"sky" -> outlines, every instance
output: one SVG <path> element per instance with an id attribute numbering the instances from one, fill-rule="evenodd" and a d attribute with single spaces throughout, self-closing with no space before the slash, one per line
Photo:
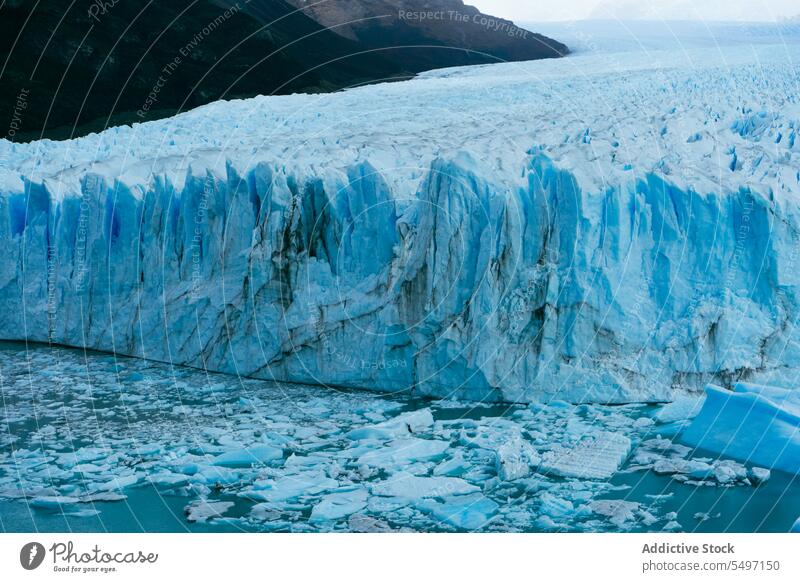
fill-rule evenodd
<path id="1" fill-rule="evenodd" d="M 679 20 L 700 20 L 775 21 L 800 15 L 800 0 L 465 0 L 465 4 L 477 6 L 482 12 L 522 22 L 577 20 L 589 18 Z"/>

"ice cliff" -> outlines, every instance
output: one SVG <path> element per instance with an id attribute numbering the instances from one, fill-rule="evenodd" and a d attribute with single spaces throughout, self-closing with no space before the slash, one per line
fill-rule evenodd
<path id="1" fill-rule="evenodd" d="M 115 129 L 69 142 L 0 143 L 0 337 L 82 346 L 256 377 L 384 391 L 414 389 L 417 394 L 506 401 L 554 400 L 614 402 L 671 400 L 675 391 L 740 380 L 794 386 L 800 367 L 800 267 L 800 159 L 797 44 L 660 52 L 634 58 L 604 55 L 438 71 L 408 82 L 370 86 L 331 95 L 299 95 L 214 103 L 168 120 Z"/>

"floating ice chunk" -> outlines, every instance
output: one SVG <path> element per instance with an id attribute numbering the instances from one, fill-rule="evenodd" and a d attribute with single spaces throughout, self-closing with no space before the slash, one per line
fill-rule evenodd
<path id="1" fill-rule="evenodd" d="M 429 497 L 446 497 L 473 493 L 481 490 L 477 487 L 462 479 L 450 477 L 419 477 L 406 472 L 399 472 L 386 480 L 373 485 L 371 491 L 373 495 L 414 499 Z"/>
<path id="2" fill-rule="evenodd" d="M 33 498 L 30 502 L 30 506 L 38 508 L 51 509 L 57 509 L 64 505 L 76 504 L 81 502 L 80 498 L 69 496 L 62 496 L 57 495 L 53 496 L 42 496 Z"/>
<path id="3" fill-rule="evenodd" d="M 391 532 L 392 530 L 391 526 L 387 523 L 379 519 L 361 514 L 352 514 L 348 520 L 348 531 L 355 533 L 382 533 Z"/>
<path id="4" fill-rule="evenodd" d="M 694 418 L 700 411 L 705 400 L 704 396 L 678 395 L 674 401 L 665 405 L 658 410 L 653 417 L 656 422 L 664 424 Z"/>
<path id="5" fill-rule="evenodd" d="M 389 440 L 393 438 L 402 437 L 421 433 L 433 426 L 434 420 L 430 409 L 427 408 L 406 413 L 376 425 L 354 429 L 347 433 L 347 437 L 352 440 L 364 440 L 368 439 Z"/>
<path id="6" fill-rule="evenodd" d="M 640 508 L 640 503 L 622 500 L 593 500 L 588 503 L 589 509 L 594 513 L 608 518 L 611 523 L 617 526 L 621 527 L 635 520 Z"/>
<path id="7" fill-rule="evenodd" d="M 248 517 L 254 521 L 262 522 L 269 521 L 278 521 L 282 515 L 282 511 L 267 503 L 258 503 L 252 507 Z"/>
<path id="8" fill-rule="evenodd" d="M 233 502 L 225 501 L 210 501 L 202 499 L 184 507 L 187 518 L 190 522 L 204 522 L 210 519 L 221 517 L 229 509 L 235 504 Z"/>
<path id="9" fill-rule="evenodd" d="M 765 389 L 758 391 L 742 391 L 732 392 L 709 384 L 706 390 L 706 399 L 701 411 L 682 435 L 682 439 L 690 445 L 745 462 L 754 462 L 766 468 L 777 469 L 793 474 L 800 473 L 800 417 L 791 406 L 783 407 L 763 394 L 771 393 Z M 789 402 L 789 397 L 784 395 L 781 403 Z"/>
<path id="10" fill-rule="evenodd" d="M 357 488 L 352 490 L 328 494 L 320 500 L 318 504 L 314 506 L 309 520 L 313 522 L 326 521 L 334 521 L 360 511 L 365 508 L 367 504 L 368 494 L 365 488 Z"/>
<path id="11" fill-rule="evenodd" d="M 558 529 L 562 527 L 555 523 L 551 517 L 547 515 L 541 515 L 536 519 L 535 523 L 538 528 L 542 530 L 549 531 Z"/>
<path id="12" fill-rule="evenodd" d="M 96 447 L 85 447 L 72 452 L 59 454 L 56 458 L 56 463 L 61 466 L 67 468 L 71 468 L 82 463 L 89 463 L 106 457 L 109 451 Z"/>
<path id="13" fill-rule="evenodd" d="M 456 452 L 452 458 L 442 462 L 433 469 L 433 474 L 436 476 L 449 476 L 454 477 L 461 476 L 469 470 L 471 466 L 469 462 L 465 460 L 461 452 Z"/>
<path id="14" fill-rule="evenodd" d="M 606 479 L 611 478 L 630 454 L 631 440 L 623 435 L 607 432 L 599 432 L 584 438 L 570 448 L 559 444 L 551 450 L 543 453 L 539 470 L 547 474 L 586 479 Z"/>
<path id="15" fill-rule="evenodd" d="M 157 473 L 148 476 L 146 479 L 155 485 L 168 486 L 178 486 L 186 484 L 189 480 L 189 476 L 180 473 L 176 473 L 169 471 L 165 471 Z"/>
<path id="16" fill-rule="evenodd" d="M 541 460 L 536 450 L 528 443 L 524 440 L 520 434 L 517 434 L 497 448 L 496 453 L 496 468 L 499 477 L 504 480 L 511 481 L 528 476 L 539 464 Z"/>
<path id="17" fill-rule="evenodd" d="M 239 472 L 222 466 L 209 466 L 202 468 L 192 476 L 191 481 L 195 483 L 200 483 L 212 486 L 234 484 L 241 480 L 241 476 Z"/>
<path id="18" fill-rule="evenodd" d="M 82 503 L 103 502 L 112 502 L 121 501 L 127 499 L 127 495 L 118 493 L 104 492 L 97 493 L 92 493 L 81 497 L 80 500 Z"/>
<path id="19" fill-rule="evenodd" d="M 402 466 L 408 463 L 440 459 L 451 444 L 447 441 L 407 438 L 393 441 L 376 449 L 364 453 L 358 459 L 359 463 L 371 466 L 386 467 Z"/>
<path id="20" fill-rule="evenodd" d="M 244 468 L 249 467 L 255 464 L 266 464 L 283 458 L 283 450 L 279 448 L 268 445 L 260 445 L 256 446 L 228 452 L 222 454 L 214 459 L 214 465 L 230 468 Z"/>
<path id="21" fill-rule="evenodd" d="M 725 460 L 713 464 L 713 475 L 717 482 L 723 484 L 732 483 L 739 480 L 743 480 L 747 478 L 747 470 L 741 465 L 729 460 Z"/>
<path id="22" fill-rule="evenodd" d="M 82 463 L 74 466 L 72 469 L 75 473 L 99 473 L 104 471 L 109 468 L 106 466 L 99 466 L 92 463 Z"/>
<path id="23" fill-rule="evenodd" d="M 458 496 L 447 499 L 443 502 L 438 502 L 431 499 L 422 500 L 416 504 L 417 508 L 448 524 L 462 530 L 477 530 L 485 526 L 498 510 L 499 505 L 482 494 L 478 493 L 469 495 Z"/>
<path id="24" fill-rule="evenodd" d="M 552 494 L 544 490 L 539 496 L 540 506 L 540 511 L 545 515 L 556 518 L 566 516 L 574 513 L 574 506 L 572 502 Z"/>
<path id="25" fill-rule="evenodd" d="M 284 465 L 287 469 L 292 468 L 300 469 L 303 467 L 314 466 L 325 460 L 323 458 L 310 455 L 298 455 L 293 453 L 285 460 Z"/>
<path id="26" fill-rule="evenodd" d="M 275 502 L 284 501 L 306 495 L 314 495 L 337 488 L 339 484 L 335 479 L 328 478 L 324 473 L 305 473 L 283 477 L 273 482 L 267 483 L 254 489 L 243 492 L 242 495 L 249 498 Z"/>
<path id="27" fill-rule="evenodd" d="M 158 455 L 162 452 L 162 448 L 161 444 L 157 443 L 150 443 L 148 444 L 140 445 L 134 449 L 134 453 L 139 456 L 154 456 Z"/>
<path id="28" fill-rule="evenodd" d="M 100 514 L 100 511 L 96 509 L 83 509 L 77 510 L 64 512 L 64 516 L 83 518 L 96 516 Z"/>
<path id="29" fill-rule="evenodd" d="M 771 472 L 767 469 L 759 467 L 751 467 L 748 472 L 748 476 L 753 483 L 758 484 L 763 483 L 769 480 L 771 476 Z"/>
<path id="30" fill-rule="evenodd" d="M 667 458 L 662 458 L 654 463 L 653 470 L 656 474 L 666 475 L 678 473 L 685 474 L 689 474 L 696 478 L 706 478 L 712 474 L 712 466 L 707 463 L 698 461 L 681 459 Z"/>
<path id="31" fill-rule="evenodd" d="M 110 480 L 103 483 L 94 483 L 90 484 L 89 489 L 96 491 L 120 491 L 125 488 L 135 485 L 141 481 L 144 475 L 140 473 L 133 473 L 133 474 L 122 476 L 115 476 Z"/>

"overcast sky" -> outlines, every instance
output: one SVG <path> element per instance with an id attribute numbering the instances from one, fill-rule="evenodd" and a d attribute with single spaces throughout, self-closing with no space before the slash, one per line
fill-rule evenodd
<path id="1" fill-rule="evenodd" d="M 474 5 L 486 13 L 519 21 L 545 21 L 576 20 L 589 18 L 717 20 L 756 21 L 779 20 L 800 15 L 800 0 L 465 0 L 465 3 Z"/>

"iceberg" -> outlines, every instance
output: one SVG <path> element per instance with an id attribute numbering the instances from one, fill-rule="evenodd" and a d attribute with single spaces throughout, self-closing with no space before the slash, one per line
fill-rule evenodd
<path id="1" fill-rule="evenodd" d="M 706 400 L 701 410 L 681 436 L 682 440 L 689 445 L 744 462 L 757 464 L 766 469 L 779 470 L 795 475 L 800 473 L 800 409 L 795 391 L 743 383 L 737 383 L 733 392 L 710 384 L 706 389 Z M 717 471 L 716 478 L 721 481 L 736 478 Z M 762 480 L 769 475 L 761 469 L 754 474 L 757 480 Z"/>

